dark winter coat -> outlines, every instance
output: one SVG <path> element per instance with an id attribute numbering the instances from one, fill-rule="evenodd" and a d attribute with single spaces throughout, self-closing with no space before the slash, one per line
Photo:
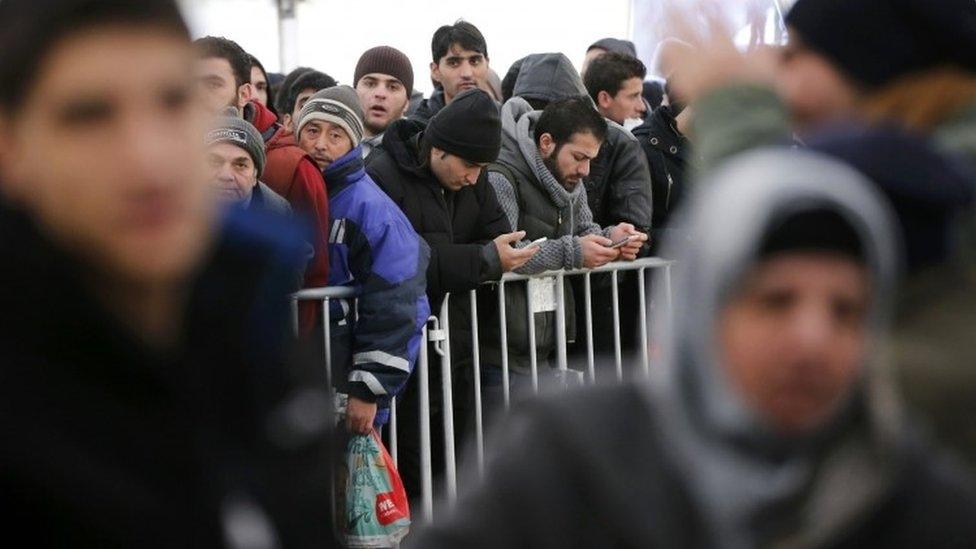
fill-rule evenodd
<path id="1" fill-rule="evenodd" d="M 643 124 L 633 130 L 633 134 L 637 139 L 646 158 L 650 171 L 653 195 L 654 211 L 652 226 L 655 230 L 663 229 L 666 225 L 671 212 L 679 206 L 685 191 L 687 162 L 690 144 L 687 138 L 678 131 L 673 112 L 670 106 L 662 106 L 655 110 Z"/>
<path id="2" fill-rule="evenodd" d="M 427 293 L 435 313 L 445 293 L 473 290 L 483 282 L 500 279 L 502 273 L 500 260 L 494 246 L 488 244 L 497 236 L 511 232 L 511 227 L 484 173 L 475 185 L 453 192 L 445 190 L 419 158 L 419 141 L 426 126 L 414 120 L 398 120 L 386 131 L 382 146 L 374 151 L 367 160 L 367 172 L 404 212 L 416 231 L 425 239 L 431 249 L 431 259 L 427 274 Z"/>
<path id="3" fill-rule="evenodd" d="M 656 426 L 655 415 L 637 385 L 594 390 L 533 403 L 511 418 L 503 435 L 492 445 L 494 458 L 489 460 L 482 490 L 462 500 L 458 512 L 408 540 L 408 548 L 434 549 L 464 547 L 468 549 L 520 548 L 553 549 L 627 548 L 632 549 L 716 547 L 680 473 L 665 457 L 667 443 Z M 908 548 L 923 547 L 956 548 L 974 547 L 976 539 L 972 518 L 976 515 L 976 491 L 971 481 L 949 460 L 936 456 L 917 439 L 906 442 L 904 463 L 893 489 L 871 514 L 856 522 L 843 539 L 826 546 L 834 549 L 868 547 Z"/>
<path id="4" fill-rule="evenodd" d="M 422 100 L 410 116 L 410 118 L 421 122 L 426 125 L 434 115 L 446 106 L 444 93 L 442 89 L 435 89 L 429 98 Z"/>
<path id="5" fill-rule="evenodd" d="M 296 394 L 302 394 L 302 405 L 330 409 L 320 367 L 302 368 L 285 359 L 291 327 L 287 295 L 296 289 L 294 271 L 306 255 L 299 230 L 275 231 L 275 220 L 233 208 L 208 261 L 192 283 L 179 348 L 167 353 L 152 349 L 136 336 L 126 320 L 108 312 L 83 283 L 85 271 L 74 258 L 42 236 L 25 214 L 0 209 L 0 250 L 12 263 L 0 271 L 0 505 L 5 537 L 33 547 L 224 547 L 224 528 L 241 519 L 245 526 L 261 526 L 252 517 L 267 518 L 280 537 L 278 546 L 330 547 L 327 419 L 296 427 L 282 412 Z"/>

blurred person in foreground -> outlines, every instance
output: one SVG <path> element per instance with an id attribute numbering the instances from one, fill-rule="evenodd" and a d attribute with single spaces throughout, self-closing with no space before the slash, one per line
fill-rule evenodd
<path id="1" fill-rule="evenodd" d="M 902 220 L 927 220 L 926 232 L 907 232 L 910 250 L 922 251 L 911 260 L 898 308 L 894 354 L 898 374 L 904 381 L 906 400 L 928 420 L 941 441 L 964 453 L 976 465 L 976 367 L 976 346 L 970 341 L 976 316 L 976 213 L 970 200 L 951 201 L 958 193 L 928 180 L 905 178 L 905 174 L 929 171 L 933 156 L 954 156 L 976 168 L 976 3 L 968 0 L 921 1 L 798 0 L 785 17 L 791 41 L 778 52 L 765 48 L 741 54 L 721 25 L 711 24 L 703 32 L 694 32 L 678 17 L 674 25 L 696 49 L 674 51 L 674 62 L 680 67 L 668 85 L 695 109 L 690 134 L 700 171 L 711 170 L 732 153 L 772 143 L 789 143 L 791 130 L 806 144 L 853 162 L 873 179 L 901 180 L 899 215 Z M 928 138 L 938 154 L 905 155 L 896 141 L 903 130 Z M 976 185 L 970 178 L 968 196 Z"/>
<path id="2" fill-rule="evenodd" d="M 677 249 L 672 313 L 656 312 L 664 356 L 648 382 L 593 390 L 527 405 L 512 416 L 494 445 L 483 485 L 462 498 L 456 514 L 417 536 L 413 547 L 920 547 L 972 547 L 976 540 L 976 487 L 970 477 L 913 431 L 901 409 L 885 360 L 884 341 L 897 270 L 895 231 L 878 195 L 858 172 L 825 157 L 797 151 L 762 151 L 734 159 L 692 198 L 679 221 L 696 231 L 696 240 Z"/>
<path id="3" fill-rule="evenodd" d="M 41 9 L 31 0 L 0 1 L 0 131 L 0 249 L 10 263 L 0 272 L 0 359 L 3 371 L 0 395 L 0 496 L 5 536 L 34 547 L 93 546 L 319 547 L 331 544 L 329 505 L 329 401 L 317 369 L 289 359 L 290 329 L 287 295 L 295 290 L 294 273 L 304 258 L 298 230 L 235 209 L 220 217 L 208 180 L 203 139 L 208 117 L 193 82 L 194 51 L 175 1 L 56 0 Z"/>

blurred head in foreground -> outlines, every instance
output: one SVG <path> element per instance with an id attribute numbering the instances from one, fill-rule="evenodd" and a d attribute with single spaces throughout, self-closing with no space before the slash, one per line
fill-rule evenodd
<path id="1" fill-rule="evenodd" d="M 142 285 L 165 284 L 184 277 L 200 259 L 207 240 L 213 209 L 206 177 L 202 136 L 206 123 L 195 94 L 192 80 L 194 57 L 185 25 L 174 2 L 167 0 L 131 2 L 61 0 L 48 3 L 42 11 L 30 0 L 4 0 L 0 5 L 0 122 L 0 188 L 6 201 L 29 214 L 48 237 L 104 275 L 120 281 Z"/>

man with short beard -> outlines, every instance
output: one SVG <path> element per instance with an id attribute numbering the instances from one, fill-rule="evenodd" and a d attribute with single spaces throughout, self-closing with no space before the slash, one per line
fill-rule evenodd
<path id="1" fill-rule="evenodd" d="M 228 107 L 232 107 L 242 113 L 246 104 L 252 99 L 253 93 L 251 82 L 251 65 L 250 56 L 235 42 L 223 37 L 208 36 L 194 41 L 198 54 L 196 69 L 196 76 L 199 89 L 210 111 L 216 114 Z"/>
<path id="2" fill-rule="evenodd" d="M 432 80 L 438 85 L 431 97 L 423 101 L 412 117 L 426 123 L 438 112 L 453 101 L 456 96 L 466 90 L 479 88 L 488 77 L 489 61 L 486 40 L 478 28 L 469 22 L 461 20 L 452 25 L 445 25 L 437 29 L 433 35 L 431 47 L 432 59 L 430 66 Z"/>
<path id="3" fill-rule="evenodd" d="M 408 57 L 400 51 L 388 46 L 379 46 L 366 51 L 361 57 L 355 69 L 354 84 L 364 112 L 365 136 L 362 144 L 364 155 L 368 156 L 374 148 L 382 143 L 383 134 L 391 123 L 405 116 L 409 106 L 410 95 L 413 85 L 413 71 Z"/>

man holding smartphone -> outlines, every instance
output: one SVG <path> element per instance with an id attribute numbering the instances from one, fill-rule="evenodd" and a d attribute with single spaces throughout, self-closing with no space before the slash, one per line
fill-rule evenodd
<path id="1" fill-rule="evenodd" d="M 489 167 L 489 180 L 512 226 L 525 234 L 525 240 L 515 244 L 517 248 L 539 246 L 539 251 L 515 272 L 527 275 L 562 269 L 595 268 L 615 260 L 634 260 L 648 237 L 628 223 L 602 228 L 594 222 L 582 182 L 607 135 L 607 122 L 594 108 L 588 97 L 580 97 L 551 102 L 543 111 L 536 111 L 522 98 L 513 98 L 502 109 L 502 149 L 497 162 Z M 536 353 L 540 370 L 546 367 L 548 358 L 555 350 L 555 313 L 538 311 L 535 316 L 535 347 L 529 346 L 526 291 L 513 289 L 506 292 L 507 350 L 501 346 L 497 320 L 482 330 L 483 387 L 500 389 L 502 352 L 508 352 L 510 370 L 518 386 L 520 374 L 529 374 L 531 353 Z M 573 340 L 575 320 L 572 291 L 566 290 L 565 294 L 567 339 Z"/>

